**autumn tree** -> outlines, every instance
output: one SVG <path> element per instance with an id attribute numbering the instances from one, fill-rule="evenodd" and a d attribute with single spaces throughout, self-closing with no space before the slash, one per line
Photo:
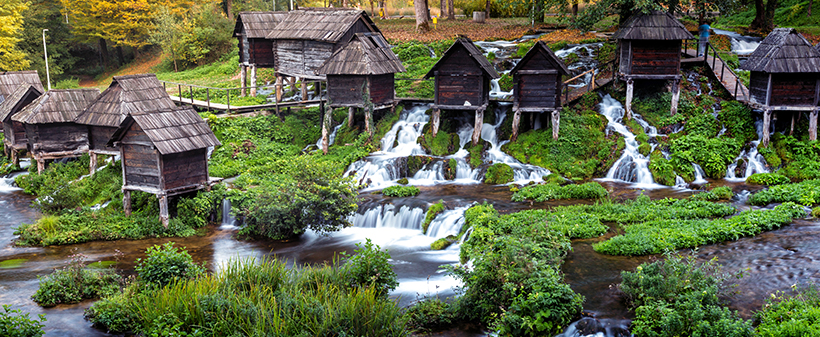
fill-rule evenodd
<path id="1" fill-rule="evenodd" d="M 416 30 L 420 32 L 425 32 L 429 31 L 429 19 L 427 6 L 427 2 L 424 0 L 413 0 L 414 6 L 415 17 L 416 25 Z"/>
<path id="2" fill-rule="evenodd" d="M 27 9 L 27 4 L 20 0 L 3 0 L 0 4 L 0 70 L 5 71 L 27 70 L 30 62 L 26 59 L 26 55 L 17 45 L 20 41 L 18 33 L 21 31 L 23 23 L 23 17 L 22 13 Z"/>
<path id="3" fill-rule="evenodd" d="M 203 3 L 190 7 L 187 12 L 174 13 L 170 8 L 160 7 L 154 17 L 154 25 L 150 32 L 149 41 L 161 47 L 164 52 L 172 58 L 175 72 L 179 70 L 181 61 L 183 67 L 202 64 L 222 55 L 233 46 L 232 34 L 233 21 L 222 15 L 219 9 L 219 3 L 215 1 L 203 1 Z"/>

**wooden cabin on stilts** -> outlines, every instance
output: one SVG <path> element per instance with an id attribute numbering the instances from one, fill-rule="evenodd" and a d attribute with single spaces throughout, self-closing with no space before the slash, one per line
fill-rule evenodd
<path id="1" fill-rule="evenodd" d="M 551 112 L 552 130 L 553 139 L 558 139 L 560 120 L 560 111 L 562 106 L 561 97 L 563 86 L 562 76 L 571 74 L 563 61 L 554 54 L 543 41 L 538 41 L 516 65 L 510 72 L 513 77 L 514 88 L 513 97 L 513 106 L 514 114 L 512 128 L 512 141 L 518 137 L 521 112 L 527 112 L 533 115 L 532 121 L 535 115 L 544 112 Z"/>
<path id="2" fill-rule="evenodd" d="M 267 34 L 288 14 L 286 12 L 267 11 L 269 12 L 240 12 L 235 25 L 234 34 L 238 41 L 240 70 L 241 96 L 245 96 L 247 92 L 245 88 L 249 87 L 251 96 L 256 96 L 256 81 L 257 67 L 265 68 L 274 66 L 274 55 L 275 45 L 274 41 L 266 38 Z M 247 77 L 250 72 L 250 79 Z"/>
<path id="3" fill-rule="evenodd" d="M 30 71 L 16 71 L 0 72 L 0 120 L 3 124 L 4 140 L 4 155 L 10 158 L 15 165 L 19 165 L 19 151 L 25 150 L 27 146 L 27 142 L 25 134 L 25 129 L 21 123 L 12 121 L 11 117 L 20 111 L 34 99 L 43 93 L 44 89 L 38 74 L 34 69 Z M 19 92 L 16 90 L 24 90 Z"/>
<path id="4" fill-rule="evenodd" d="M 464 110 L 475 111 L 475 127 L 472 137 L 472 144 L 477 145 L 480 139 L 484 113 L 489 104 L 490 81 L 500 77 L 488 60 L 484 56 L 468 37 L 459 37 L 425 76 L 425 78 L 435 77 L 433 114 L 431 121 L 432 134 L 435 138 L 439 128 L 441 110 Z"/>
<path id="5" fill-rule="evenodd" d="M 325 81 L 325 76 L 314 73 L 333 53 L 343 47 L 352 37 L 356 33 L 381 33 L 364 10 L 341 8 L 306 8 L 288 12 L 286 16 L 267 34 L 267 39 L 273 41 L 274 51 L 274 67 L 276 71 L 276 91 L 277 101 L 282 101 L 282 87 L 284 77 L 296 77 L 302 79 L 301 94 L 303 101 L 308 99 L 306 80 L 312 80 Z M 317 87 L 317 93 L 322 90 Z"/>
<path id="6" fill-rule="evenodd" d="M 680 67 L 682 41 L 695 38 L 686 29 L 684 25 L 667 12 L 654 10 L 647 14 L 638 12 L 627 20 L 619 31 L 614 34 L 613 38 L 617 39 L 619 51 L 617 55 L 620 60 L 618 77 L 626 81 L 627 88 L 626 95 L 626 118 L 631 120 L 631 102 L 633 97 L 635 80 L 672 80 L 672 91 L 671 114 L 676 114 L 679 99 Z"/>
<path id="7" fill-rule="evenodd" d="M 144 111 L 171 110 L 176 106 L 154 74 L 139 74 L 137 75 L 115 76 L 108 88 L 77 117 L 76 122 L 87 126 L 89 136 L 90 172 L 94 172 L 97 166 L 96 155 L 100 154 L 109 155 L 120 155 L 120 150 L 108 145 L 111 137 L 129 113 Z"/>
<path id="8" fill-rule="evenodd" d="M 398 57 L 392 51 L 389 45 L 380 33 L 356 33 L 344 47 L 338 50 L 320 67 L 316 70 L 317 74 L 323 75 L 327 78 L 328 104 L 325 111 L 322 126 L 322 150 L 326 154 L 329 146 L 328 136 L 333 108 L 349 108 L 347 125 L 352 127 L 354 120 L 354 109 L 362 109 L 365 117 L 365 131 L 373 135 L 373 111 L 381 109 L 393 109 L 395 106 L 394 73 L 406 71 Z"/>
<path id="9" fill-rule="evenodd" d="M 207 188 L 211 185 L 208 170 L 208 147 L 221 145 L 205 122 L 191 107 L 175 107 L 170 109 L 148 111 L 140 110 L 128 113 L 107 144 L 118 148 L 122 159 L 123 181 L 122 189 L 124 194 L 123 205 L 126 216 L 131 214 L 131 191 L 139 191 L 155 194 L 159 200 L 160 220 L 164 226 L 168 226 L 169 216 L 168 197 Z"/>
<path id="10" fill-rule="evenodd" d="M 764 39 L 758 47 L 739 68 L 750 71 L 750 89 L 752 107 L 763 110 L 763 136 L 761 141 L 764 146 L 768 145 L 771 128 L 772 112 L 791 111 L 792 115 L 792 129 L 794 124 L 794 113 L 809 113 L 809 134 L 811 140 L 817 140 L 817 127 L 818 101 L 820 97 L 820 51 L 814 47 L 800 34 L 794 28 L 776 28 Z"/>
<path id="11" fill-rule="evenodd" d="M 37 164 L 38 173 L 42 173 L 45 168 L 45 161 L 62 158 L 77 157 L 89 151 L 88 128 L 75 122 L 76 117 L 100 94 L 98 89 L 63 89 L 61 90 L 51 90 L 40 96 L 33 101 L 21 111 L 12 117 L 13 121 L 20 122 L 25 126 L 28 150 Z"/>

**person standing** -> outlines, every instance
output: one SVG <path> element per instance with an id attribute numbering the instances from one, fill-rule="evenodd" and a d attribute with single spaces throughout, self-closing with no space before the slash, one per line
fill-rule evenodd
<path id="1" fill-rule="evenodd" d="M 703 56 L 706 51 L 706 47 L 709 39 L 711 28 L 708 23 L 709 22 L 704 21 L 698 28 L 699 34 L 699 42 L 698 57 Z"/>

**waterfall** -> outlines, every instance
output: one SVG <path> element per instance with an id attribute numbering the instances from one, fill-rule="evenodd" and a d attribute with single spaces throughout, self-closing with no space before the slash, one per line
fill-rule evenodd
<path id="1" fill-rule="evenodd" d="M 739 55 L 745 55 L 753 53 L 760 44 L 763 38 L 758 37 L 744 36 L 734 32 L 718 29 L 711 29 L 718 35 L 724 35 L 730 37 L 731 41 L 732 52 Z"/>
<path id="2" fill-rule="evenodd" d="M 606 176 L 605 180 L 619 181 L 635 183 L 647 187 L 657 187 L 648 168 L 648 158 L 638 152 L 639 143 L 635 140 L 635 135 L 630 132 L 622 122 L 625 112 L 622 104 L 609 95 L 606 95 L 600 105 L 600 113 L 606 117 L 608 121 L 607 127 L 624 136 L 625 140 L 625 147 L 622 155 L 609 170 Z M 644 125 L 645 122 L 637 115 L 632 116 L 639 124 Z M 656 129 L 653 133 L 657 134 Z"/>
<path id="3" fill-rule="evenodd" d="M 564 332 L 555 337 L 606 337 L 627 336 L 631 335 L 628 328 L 629 324 L 629 320 L 605 319 L 599 319 L 591 317 L 585 317 L 572 323 L 568 326 Z"/>
<path id="4" fill-rule="evenodd" d="M 21 188 L 17 187 L 14 183 L 14 178 L 10 175 L 5 177 L 0 178 L 0 193 L 6 193 L 14 191 L 22 190 Z"/>
<path id="5" fill-rule="evenodd" d="M 451 210 L 447 210 L 438 215 L 429 225 L 427 231 L 427 236 L 437 238 L 441 238 L 450 235 L 457 235 L 460 233 L 461 229 L 465 223 L 465 219 L 464 215 L 466 210 L 472 206 L 473 204 Z"/>
<path id="6" fill-rule="evenodd" d="M 603 43 L 597 42 L 599 43 L 582 44 L 562 49 L 555 52 L 556 56 L 562 59 L 566 59 L 570 54 L 574 54 L 578 55 L 578 61 L 567 65 L 568 69 L 572 72 L 576 74 L 595 68 L 598 64 L 598 61 L 594 59 L 595 55 L 594 52 L 603 46 Z M 591 80 L 593 75 L 592 73 L 587 73 L 581 78 L 568 85 L 569 86 L 574 88 L 587 86 Z M 585 54 L 580 54 L 578 53 L 583 50 Z"/>
<path id="7" fill-rule="evenodd" d="M 675 179 L 675 183 L 674 188 L 683 189 L 684 189 L 688 188 L 688 184 L 686 182 L 681 176 L 677 175 L 676 175 Z"/>
<path id="8" fill-rule="evenodd" d="M 499 143 L 497 135 L 497 130 L 504 121 L 506 114 L 501 108 L 496 111 L 496 125 L 486 124 L 482 125 L 482 131 L 481 138 L 491 144 L 491 148 L 487 152 L 487 161 L 494 163 L 503 163 L 509 165 L 514 171 L 514 183 L 521 185 L 536 181 L 543 181 L 543 177 L 549 175 L 551 172 L 545 168 L 533 165 L 524 164 L 513 157 L 503 152 L 500 148 L 509 141 L 504 141 Z"/>
<path id="9" fill-rule="evenodd" d="M 221 222 L 220 229 L 233 229 L 237 228 L 237 221 L 231 213 L 232 206 L 230 200 L 226 199 L 223 199 L 221 208 L 222 214 L 222 218 Z"/>
<path id="10" fill-rule="evenodd" d="M 691 183 L 697 185 L 702 185 L 708 183 L 704 178 L 705 173 L 701 166 L 695 163 L 692 163 L 694 170 L 694 172 L 695 180 Z"/>
<path id="11" fill-rule="evenodd" d="M 344 122 L 334 127 L 334 128 L 328 137 L 329 143 L 328 141 L 328 146 L 333 145 L 335 141 L 336 136 L 339 130 L 346 122 Z M 322 147 L 322 137 L 320 137 L 315 144 L 317 148 L 321 149 Z"/>
<path id="12" fill-rule="evenodd" d="M 490 83 L 491 85 L 491 89 L 489 93 L 490 98 L 494 98 L 503 99 L 512 96 L 513 92 L 513 90 L 508 91 L 504 91 L 500 88 L 499 79 L 492 79 Z"/>
<path id="13" fill-rule="evenodd" d="M 759 154 L 757 148 L 763 136 L 763 122 L 759 119 L 755 124 L 758 136 L 757 140 L 751 142 L 747 149 L 743 149 L 733 163 L 728 166 L 725 179 L 731 181 L 745 181 L 750 176 L 755 173 L 769 173 L 765 159 L 762 155 Z M 736 170 L 741 160 L 745 161 L 746 166 L 743 177 L 738 177 L 736 174 Z"/>
<path id="14" fill-rule="evenodd" d="M 386 204 L 368 209 L 363 213 L 356 213 L 350 216 L 349 220 L 354 227 L 371 228 L 391 228 L 412 229 L 421 230 L 421 225 L 426 214 L 423 208 L 414 208 L 404 205 L 398 208 L 392 204 Z"/>

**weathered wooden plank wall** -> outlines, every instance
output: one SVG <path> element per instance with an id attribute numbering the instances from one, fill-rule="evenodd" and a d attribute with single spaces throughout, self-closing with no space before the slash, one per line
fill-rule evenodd
<path id="1" fill-rule="evenodd" d="M 813 106 L 815 102 L 817 79 L 820 78 L 820 74 L 808 73 L 810 74 L 772 74 L 772 88 L 771 101 L 770 105 L 775 106 Z"/>
<path id="2" fill-rule="evenodd" d="M 250 53 L 249 63 L 259 66 L 274 66 L 274 43 L 272 40 L 262 39 L 249 39 L 249 55 Z"/>
<path id="3" fill-rule="evenodd" d="M 394 100 L 394 76 L 393 72 L 388 74 L 370 76 L 370 92 L 371 100 L 374 105 L 381 105 L 392 104 Z"/>
<path id="4" fill-rule="evenodd" d="M 174 154 L 170 154 L 162 156 L 162 166 L 165 185 L 165 189 L 171 189 L 193 185 L 202 185 L 206 184 L 208 180 L 207 173 L 207 149 L 198 149 Z"/>
<path id="5" fill-rule="evenodd" d="M 117 129 L 117 127 L 95 126 L 89 126 L 89 146 L 91 150 L 102 151 L 109 151 L 113 152 L 120 151 L 115 147 L 107 145 L 112 136 Z"/>
<path id="6" fill-rule="evenodd" d="M 26 135 L 29 140 L 29 148 L 32 152 L 39 153 L 58 152 L 81 151 L 88 149 L 88 132 L 86 126 L 73 123 L 53 123 L 51 124 L 29 124 L 25 125 L 26 131 Z"/>
<path id="7" fill-rule="evenodd" d="M 331 107 L 342 106 L 348 106 L 354 104 L 363 106 L 364 102 L 363 100 L 362 89 L 366 81 L 366 76 L 348 75 L 327 75 L 328 84 L 327 87 L 331 102 Z"/>
<path id="8" fill-rule="evenodd" d="M 679 75 L 681 42 L 678 39 L 673 41 L 632 41 L 631 64 L 631 74 L 660 75 Z"/>
<path id="9" fill-rule="evenodd" d="M 125 186 L 134 186 L 160 189 L 159 152 L 151 145 L 151 141 L 139 126 L 135 122 L 122 138 L 120 146 L 123 155 L 124 183 Z"/>
<path id="10" fill-rule="evenodd" d="M 768 74 L 761 72 L 751 72 L 750 77 L 750 84 L 749 88 L 752 99 L 761 104 L 765 104 L 768 88 Z"/>

